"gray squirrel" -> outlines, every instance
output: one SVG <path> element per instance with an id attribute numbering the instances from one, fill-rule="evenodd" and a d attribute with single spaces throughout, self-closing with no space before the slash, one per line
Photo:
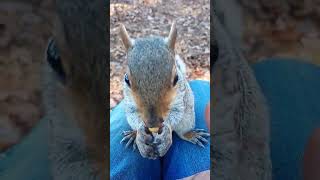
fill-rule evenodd
<path id="1" fill-rule="evenodd" d="M 109 175 L 109 165 L 107 157 L 109 149 L 108 144 L 109 135 L 107 130 L 109 125 L 107 118 L 107 58 L 107 52 L 105 48 L 107 47 L 107 35 L 105 17 L 105 1 L 93 1 L 75 0 L 61 1 L 57 0 L 56 4 L 58 15 L 56 19 L 52 37 L 49 41 L 45 55 L 45 60 L 42 67 L 42 74 L 41 78 L 42 86 L 42 92 L 44 107 L 44 117 L 47 121 L 49 130 L 48 135 L 50 170 L 52 174 L 52 179 L 67 180 L 75 179 L 78 180 L 101 179 L 105 180 Z"/>
<path id="2" fill-rule="evenodd" d="M 123 132 L 124 137 L 120 143 L 127 141 L 126 147 L 132 144 L 134 149 L 138 148 L 142 156 L 146 158 L 153 159 L 164 156 L 169 149 L 172 143 L 172 132 L 174 132 L 182 139 L 197 145 L 204 147 L 203 144 L 208 142 L 206 138 L 210 135 L 203 129 L 195 129 L 194 96 L 185 76 L 185 66 L 181 58 L 175 54 L 175 46 L 177 34 L 176 23 L 173 22 L 168 38 L 153 36 L 144 38 L 132 39 L 129 36 L 124 25 L 120 23 L 120 37 L 127 52 L 127 59 L 128 65 L 124 80 L 123 86 L 125 109 L 127 121 L 132 129 Z"/>

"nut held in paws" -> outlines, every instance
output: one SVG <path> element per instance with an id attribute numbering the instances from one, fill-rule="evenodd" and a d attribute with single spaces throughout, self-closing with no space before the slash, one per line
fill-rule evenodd
<path id="1" fill-rule="evenodd" d="M 159 131 L 159 127 L 156 127 L 152 128 L 148 128 L 149 130 L 150 131 L 154 133 L 158 132 Z"/>

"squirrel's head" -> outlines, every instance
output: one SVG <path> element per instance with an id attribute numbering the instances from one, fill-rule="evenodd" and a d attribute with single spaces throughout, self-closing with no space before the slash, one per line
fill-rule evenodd
<path id="1" fill-rule="evenodd" d="M 84 22 L 78 21 L 72 24 L 65 23 L 57 19 L 53 38 L 49 41 L 46 53 L 46 60 L 45 69 L 43 78 L 45 83 L 44 95 L 46 106 L 46 113 L 52 113 L 61 119 L 69 120 L 80 129 L 84 136 L 88 150 L 92 155 L 99 154 L 104 158 L 106 137 L 105 134 L 107 123 L 106 110 L 107 90 L 107 74 L 106 70 L 107 66 L 106 53 L 106 41 L 104 29 L 99 28 L 101 24 L 92 25 L 82 28 Z M 96 37 L 94 34 L 98 34 Z"/>
<path id="2" fill-rule="evenodd" d="M 158 37 L 151 37 L 134 39 L 130 38 L 123 24 L 120 25 L 120 37 L 126 49 L 127 53 L 128 68 L 125 77 L 125 86 L 130 92 L 133 98 L 137 108 L 137 110 L 146 127 L 160 127 L 165 118 L 169 114 L 170 104 L 176 95 L 176 85 L 178 78 L 175 60 L 175 54 L 174 50 L 177 34 L 176 26 L 174 21 L 171 28 L 168 38 Z"/>

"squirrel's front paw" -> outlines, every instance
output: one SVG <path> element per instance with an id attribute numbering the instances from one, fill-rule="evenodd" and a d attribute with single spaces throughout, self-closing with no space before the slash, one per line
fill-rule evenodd
<path id="1" fill-rule="evenodd" d="M 160 132 L 156 133 L 152 133 L 154 137 L 154 144 L 155 144 L 160 157 L 163 157 L 169 149 L 172 143 L 172 131 L 170 127 L 170 126 L 165 124 L 161 129 Z"/>
<path id="2" fill-rule="evenodd" d="M 157 153 L 154 143 L 153 145 L 153 138 L 152 134 L 150 134 L 146 132 L 144 126 L 137 131 L 136 142 L 137 146 L 142 157 L 151 159 L 155 159 L 159 157 L 158 151 Z"/>
<path id="3" fill-rule="evenodd" d="M 147 128 L 142 127 L 137 131 L 137 135 L 136 142 L 141 155 L 146 158 L 153 159 L 164 156 L 170 147 L 172 143 L 172 131 L 170 127 L 166 125 L 164 125 L 159 132 L 154 133 L 150 132 Z"/>
<path id="4" fill-rule="evenodd" d="M 126 149 L 132 142 L 133 148 L 133 150 L 135 150 L 137 145 L 136 144 L 136 137 L 137 131 L 135 130 L 131 130 L 127 131 L 123 131 L 123 133 L 122 133 L 124 137 L 123 138 L 120 143 L 124 143 L 122 142 L 127 141 L 126 146 L 125 145 Z"/>
<path id="5" fill-rule="evenodd" d="M 210 135 L 206 130 L 202 129 L 195 129 L 193 130 L 192 130 L 186 133 L 179 137 L 181 137 L 181 138 L 194 144 L 196 144 L 202 147 L 204 147 L 203 143 L 208 143 L 208 140 L 205 138 L 210 136 Z"/>

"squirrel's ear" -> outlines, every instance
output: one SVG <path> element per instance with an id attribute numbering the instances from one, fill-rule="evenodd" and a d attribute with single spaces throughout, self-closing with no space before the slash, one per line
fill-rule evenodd
<path id="1" fill-rule="evenodd" d="M 175 46 L 176 39 L 177 35 L 176 23 L 175 20 L 172 24 L 168 38 L 167 37 L 166 41 L 170 49 L 174 50 Z"/>
<path id="2" fill-rule="evenodd" d="M 133 39 L 130 38 L 128 34 L 124 25 L 122 24 L 120 24 L 120 37 L 126 49 L 127 50 L 132 47 L 134 42 Z"/>

